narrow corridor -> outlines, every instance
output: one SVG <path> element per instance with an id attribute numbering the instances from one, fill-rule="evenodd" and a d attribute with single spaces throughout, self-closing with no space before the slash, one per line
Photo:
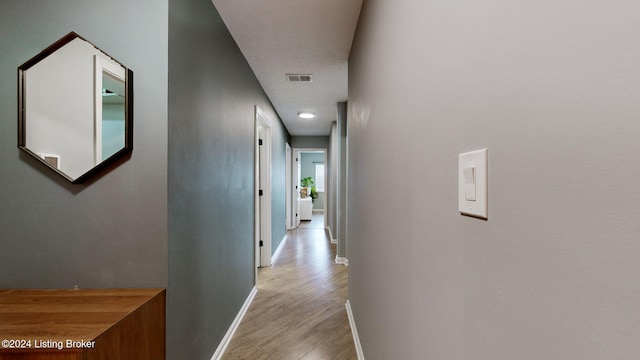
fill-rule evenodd
<path id="1" fill-rule="evenodd" d="M 345 307 L 348 293 L 347 267 L 335 263 L 335 245 L 331 245 L 323 226 L 315 226 L 322 221 L 322 216 L 314 216 L 313 221 L 303 223 L 297 230 L 289 231 L 287 235 L 288 239 L 279 257 L 272 267 L 260 269 L 258 275 L 258 291 L 248 311 L 223 356 L 224 360 L 245 359 L 258 360 L 319 359 L 326 360 L 357 359 Z"/>

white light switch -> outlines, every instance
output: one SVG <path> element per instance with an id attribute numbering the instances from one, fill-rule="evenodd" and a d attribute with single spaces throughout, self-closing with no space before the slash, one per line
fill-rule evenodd
<path id="1" fill-rule="evenodd" d="M 468 167 L 463 169 L 464 180 L 465 184 L 465 200 L 470 201 L 476 201 L 476 188 L 475 171 L 475 167 Z"/>
<path id="2" fill-rule="evenodd" d="M 484 219 L 488 219 L 488 204 L 487 200 L 488 186 L 487 176 L 488 172 L 487 165 L 488 149 L 483 149 L 459 154 L 459 212 L 462 214 L 476 217 Z"/>

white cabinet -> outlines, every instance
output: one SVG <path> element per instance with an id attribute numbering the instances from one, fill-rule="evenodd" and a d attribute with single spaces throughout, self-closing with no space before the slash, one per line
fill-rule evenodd
<path id="1" fill-rule="evenodd" d="M 308 197 L 304 198 L 300 198 L 298 199 L 300 211 L 300 219 L 303 220 L 311 220 L 312 218 L 313 203 L 311 197 Z"/>

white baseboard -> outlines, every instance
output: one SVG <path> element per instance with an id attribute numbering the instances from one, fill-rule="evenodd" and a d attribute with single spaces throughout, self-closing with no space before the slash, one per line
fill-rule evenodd
<path id="1" fill-rule="evenodd" d="M 257 292 L 257 288 L 254 286 L 246 300 L 221 342 L 210 360 L 218 360 L 222 359 L 222 357 L 234 334 L 242 320 L 242 319 L 248 310 Z"/>
<path id="2" fill-rule="evenodd" d="M 362 349 L 355 322 L 350 304 L 349 300 L 347 300 L 345 305 L 347 313 L 352 334 L 358 360 L 365 360 L 364 355 Z"/>
<path id="3" fill-rule="evenodd" d="M 333 236 L 330 226 L 326 226 L 325 229 L 327 230 L 330 240 L 331 243 L 333 244 L 337 244 L 337 239 L 334 239 Z"/>
<path id="4" fill-rule="evenodd" d="M 285 235 L 280 243 L 278 247 L 272 256 L 271 261 L 272 266 L 275 262 L 276 262 L 280 255 L 288 238 L 288 237 L 285 233 Z"/>
<path id="5" fill-rule="evenodd" d="M 347 266 L 348 266 L 348 258 L 344 257 L 339 257 L 336 255 L 335 261 L 337 264 L 341 264 Z"/>

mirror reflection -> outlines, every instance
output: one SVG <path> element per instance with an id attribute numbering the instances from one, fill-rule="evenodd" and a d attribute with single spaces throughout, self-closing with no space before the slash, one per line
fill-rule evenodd
<path id="1" fill-rule="evenodd" d="M 84 39 L 74 33 L 70 33 L 19 68 L 20 117 L 19 122 L 19 147 L 40 160 L 72 182 L 81 182 L 100 167 L 131 149 L 131 71 Z"/>

